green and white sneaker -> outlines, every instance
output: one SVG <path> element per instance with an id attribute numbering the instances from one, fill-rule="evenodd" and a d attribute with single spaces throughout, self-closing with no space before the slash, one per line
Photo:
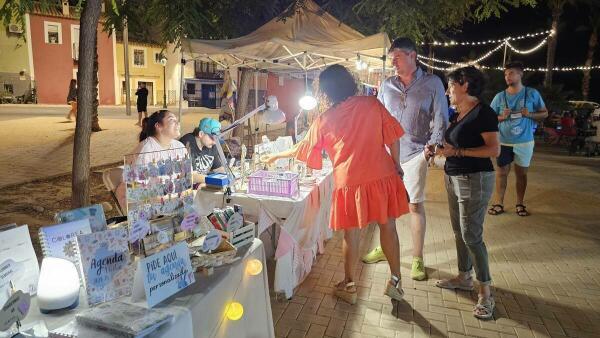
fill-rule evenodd
<path id="1" fill-rule="evenodd" d="M 422 281 L 426 279 L 427 279 L 427 275 L 425 269 L 424 263 L 422 258 L 418 257 L 413 257 L 412 267 L 411 272 L 411 277 L 413 280 Z"/>
<path id="2" fill-rule="evenodd" d="M 362 262 L 366 264 L 372 264 L 376 263 L 380 261 L 386 261 L 387 259 L 384 254 L 382 249 L 380 245 L 365 255 L 361 258 Z"/>

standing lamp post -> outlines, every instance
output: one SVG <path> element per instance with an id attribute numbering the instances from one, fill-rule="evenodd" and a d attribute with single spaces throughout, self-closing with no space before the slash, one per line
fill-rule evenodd
<path id="1" fill-rule="evenodd" d="M 160 61 L 161 65 L 163 65 L 163 108 L 167 109 L 167 103 L 166 84 L 166 71 L 167 59 L 163 56 Z"/>

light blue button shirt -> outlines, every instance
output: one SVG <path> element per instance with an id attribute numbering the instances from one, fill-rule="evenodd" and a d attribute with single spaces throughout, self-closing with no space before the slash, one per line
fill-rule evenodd
<path id="1" fill-rule="evenodd" d="M 405 163 L 423 151 L 426 145 L 442 144 L 444 133 L 448 125 L 448 106 L 442 81 L 435 75 L 423 72 L 421 68 L 417 68 L 414 79 L 408 86 L 404 86 L 396 75 L 386 79 L 379 89 L 378 98 L 392 115 L 397 119 L 405 131 L 405 135 L 400 140 L 400 162 Z"/>

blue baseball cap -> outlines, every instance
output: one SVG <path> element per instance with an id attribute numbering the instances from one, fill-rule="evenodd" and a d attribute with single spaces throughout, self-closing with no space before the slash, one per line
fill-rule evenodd
<path id="1" fill-rule="evenodd" d="M 199 130 L 206 134 L 211 135 L 217 135 L 220 133 L 221 129 L 221 125 L 217 120 L 210 118 L 205 118 L 201 119 L 198 126 Z"/>

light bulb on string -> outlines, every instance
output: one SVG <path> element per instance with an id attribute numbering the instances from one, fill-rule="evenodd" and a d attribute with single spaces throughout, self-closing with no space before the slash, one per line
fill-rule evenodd
<path id="1" fill-rule="evenodd" d="M 244 311 L 243 305 L 237 302 L 231 302 L 227 307 L 226 312 L 226 316 L 229 320 L 236 321 L 242 318 Z"/>
<path id="2" fill-rule="evenodd" d="M 252 259 L 248 261 L 246 268 L 247 273 L 250 275 L 254 276 L 258 275 L 262 272 L 263 266 L 261 261 L 257 259 Z"/>

